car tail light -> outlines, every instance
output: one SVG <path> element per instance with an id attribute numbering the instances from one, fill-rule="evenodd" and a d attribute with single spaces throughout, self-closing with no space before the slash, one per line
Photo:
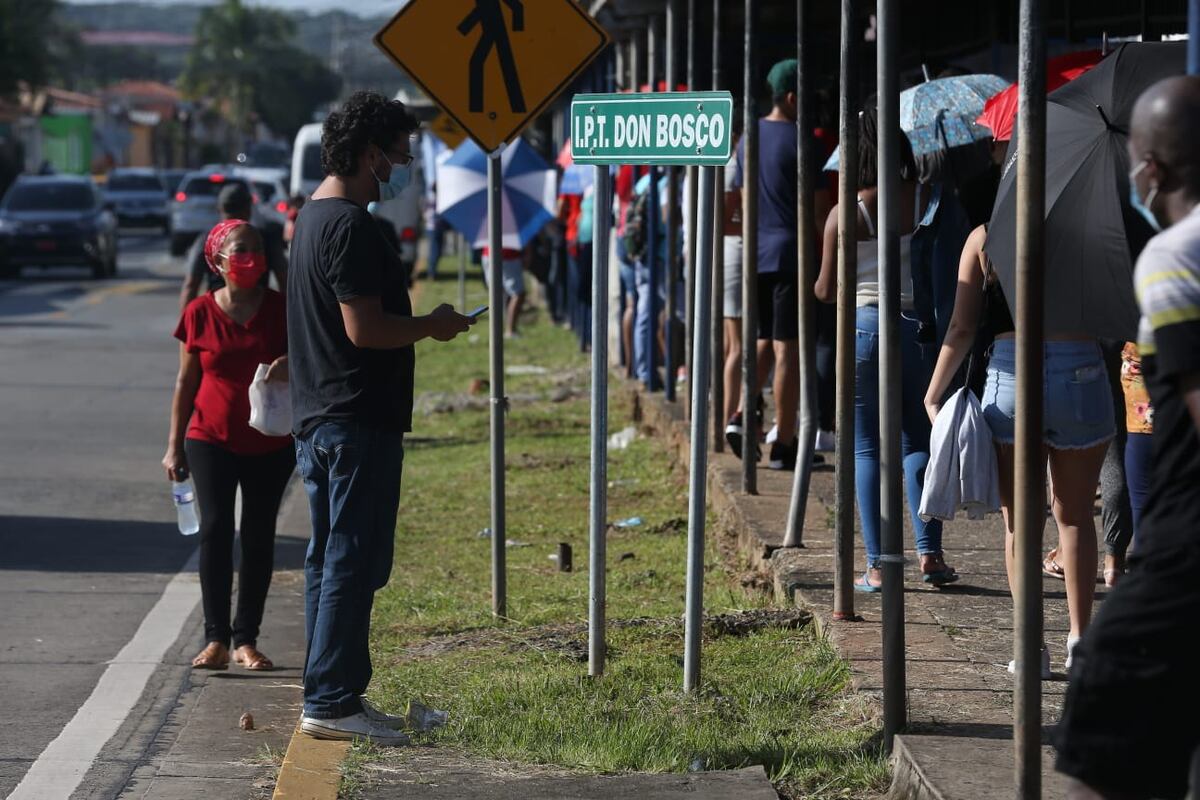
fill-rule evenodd
<path id="1" fill-rule="evenodd" d="M 417 230 L 411 227 L 405 227 L 400 234 L 400 240 L 406 242 L 416 241 L 418 237 Z"/>
<path id="2" fill-rule="evenodd" d="M 282 214 L 287 212 L 288 206 L 287 201 L 281 200 L 276 203 L 275 208 L 277 212 Z"/>
<path id="3" fill-rule="evenodd" d="M 182 203 L 187 200 L 187 193 L 180 191 L 175 194 L 174 198 L 176 202 Z"/>
<path id="4" fill-rule="evenodd" d="M 219 173 L 215 173 L 209 176 L 209 181 L 213 183 L 223 183 L 226 179 L 224 175 Z"/>

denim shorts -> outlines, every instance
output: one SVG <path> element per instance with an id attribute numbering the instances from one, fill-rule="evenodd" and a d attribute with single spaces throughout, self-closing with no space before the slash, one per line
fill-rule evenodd
<path id="1" fill-rule="evenodd" d="M 1044 344 L 1044 396 L 1043 442 L 1050 448 L 1061 450 L 1090 448 L 1112 439 L 1115 434 L 1115 420 L 1112 396 L 1101 351 L 1095 342 L 1053 341 Z M 997 339 L 993 346 L 982 403 L 984 415 L 996 442 L 1011 445 L 1015 439 L 1015 342 L 1011 339 Z"/>

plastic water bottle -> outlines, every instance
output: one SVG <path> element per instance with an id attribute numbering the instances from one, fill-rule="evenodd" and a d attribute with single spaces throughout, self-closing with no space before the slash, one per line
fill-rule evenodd
<path id="1" fill-rule="evenodd" d="M 196 509 L 194 489 L 191 480 L 172 482 L 172 491 L 174 503 L 177 510 L 178 527 L 181 534 L 186 535 L 193 535 L 199 532 L 199 521 Z"/>

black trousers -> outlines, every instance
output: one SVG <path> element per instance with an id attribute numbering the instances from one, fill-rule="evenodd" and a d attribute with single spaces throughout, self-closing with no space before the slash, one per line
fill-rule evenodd
<path id="1" fill-rule="evenodd" d="M 200 553 L 199 566 L 205 622 L 205 642 L 219 642 L 236 647 L 256 643 L 272 576 L 277 515 L 284 491 L 295 466 L 295 449 L 289 444 L 274 452 L 255 456 L 238 455 L 211 443 L 188 439 L 185 443 L 185 451 L 195 487 L 200 517 Z M 242 515 L 240 523 L 240 563 L 236 617 L 230 621 L 233 572 L 233 544 L 235 529 L 235 496 L 239 484 L 242 489 Z"/>

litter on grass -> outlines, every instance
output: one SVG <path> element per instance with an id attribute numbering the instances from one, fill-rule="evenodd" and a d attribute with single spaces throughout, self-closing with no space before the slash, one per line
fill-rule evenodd
<path id="1" fill-rule="evenodd" d="M 533 365 L 513 365 L 507 367 L 505 371 L 506 375 L 511 376 L 538 375 L 544 375 L 548 373 L 548 369 L 544 367 Z"/>
<path id="2" fill-rule="evenodd" d="M 637 430 L 634 426 L 629 426 L 610 436 L 608 444 L 610 449 L 619 450 L 627 449 L 637 436 Z"/>
<path id="3" fill-rule="evenodd" d="M 623 529 L 641 526 L 643 522 L 642 518 L 638 516 L 627 518 L 614 523 L 614 527 Z"/>

